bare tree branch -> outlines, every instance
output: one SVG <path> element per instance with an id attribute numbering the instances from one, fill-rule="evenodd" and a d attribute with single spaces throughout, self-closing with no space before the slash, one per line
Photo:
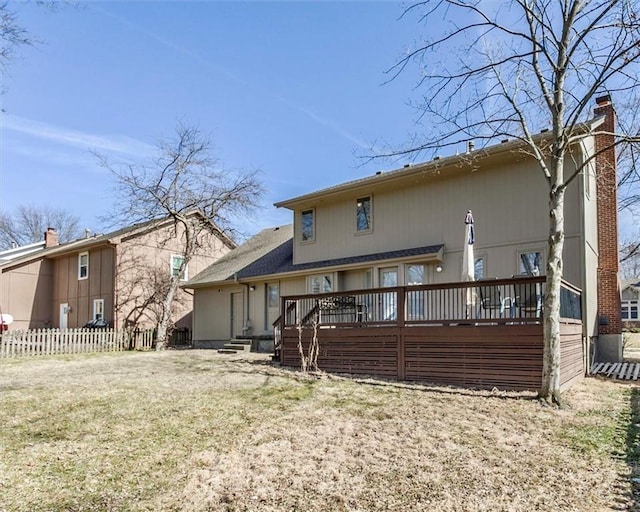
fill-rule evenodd
<path id="1" fill-rule="evenodd" d="M 97 155 L 100 164 L 115 176 L 118 200 L 110 217 L 111 222 L 131 224 L 159 219 L 170 220 L 181 247 L 181 265 L 166 283 L 158 279 L 146 279 L 156 285 L 148 287 L 158 297 L 148 300 L 146 306 L 154 303 L 158 314 L 157 342 L 160 349 L 166 341 L 168 328 L 171 322 L 172 305 L 180 283 L 180 277 L 197 251 L 201 250 L 212 233 L 231 237 L 234 232 L 234 222 L 237 216 L 252 211 L 263 191 L 258 179 L 258 171 L 250 172 L 224 169 L 213 156 L 211 140 L 197 128 L 180 122 L 177 126 L 174 139 L 160 141 L 157 156 L 149 163 L 112 164 L 105 156 Z"/>
<path id="2" fill-rule="evenodd" d="M 0 213 L 0 249 L 8 249 L 15 246 L 20 246 L 42 241 L 46 230 L 50 227 L 56 229 L 60 242 L 67 242 L 80 237 L 81 233 L 80 219 L 67 210 L 54 208 L 47 206 L 21 205 L 12 213 Z"/>
<path id="3" fill-rule="evenodd" d="M 536 160 L 548 183 L 550 216 L 545 307 L 545 343 L 542 397 L 549 401 L 559 401 L 559 296 L 564 240 L 564 194 L 569 185 L 594 165 L 595 158 L 616 146 L 629 163 L 617 179 L 631 193 L 620 203 L 626 207 L 637 203 L 638 168 L 635 164 L 639 139 L 637 130 L 630 130 L 631 123 L 621 122 L 608 148 L 598 148 L 595 155 L 576 158 L 576 152 L 582 154 L 582 141 L 600 134 L 596 123 L 587 123 L 595 96 L 606 93 L 636 100 L 640 97 L 640 21 L 635 3 L 623 0 L 517 0 L 513 3 L 472 0 L 424 0 L 408 8 L 402 16 L 419 14 L 418 21 L 428 28 L 429 39 L 407 53 L 387 71 L 391 80 L 415 64 L 419 70 L 416 89 L 422 95 L 416 105 L 421 130 L 412 136 L 409 144 L 379 152 L 370 158 L 408 156 L 416 158 L 426 153 L 429 158 L 446 148 L 475 140 L 481 148 L 505 138 L 520 140 L 523 144 L 520 150 Z M 576 168 L 565 176 L 565 162 L 568 158 Z M 541 128 L 550 128 L 544 135 L 536 132 Z"/>

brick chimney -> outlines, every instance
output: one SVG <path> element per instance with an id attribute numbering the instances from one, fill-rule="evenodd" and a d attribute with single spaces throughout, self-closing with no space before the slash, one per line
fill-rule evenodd
<path id="1" fill-rule="evenodd" d="M 44 234 L 45 248 L 53 247 L 59 245 L 59 241 L 57 233 L 55 229 L 56 228 L 48 227 L 46 232 Z"/>
<path id="2" fill-rule="evenodd" d="M 615 141 L 615 114 L 610 95 L 596 98 L 597 106 L 594 111 L 596 116 L 605 116 L 604 123 L 597 128 L 598 132 L 595 137 L 596 163 L 598 240 L 598 310 L 600 318 L 599 333 L 605 335 L 620 335 L 622 331 L 621 312 L 621 295 L 619 281 L 619 272 L 617 198 L 617 175 Z"/>

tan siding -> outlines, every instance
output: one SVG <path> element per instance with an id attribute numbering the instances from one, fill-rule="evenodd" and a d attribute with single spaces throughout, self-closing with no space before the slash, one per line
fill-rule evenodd
<path id="1" fill-rule="evenodd" d="M 365 270 L 356 270 L 350 271 L 340 272 L 340 288 L 344 291 L 351 290 L 364 289 L 364 282 Z"/>
<path id="2" fill-rule="evenodd" d="M 14 316 L 14 323 L 9 327 L 13 329 L 22 329 L 50 327 L 53 322 L 53 313 L 50 299 L 53 288 L 53 271 L 51 263 L 45 260 L 39 260 L 4 270 L 1 277 L 2 283 L 0 301 L 0 308 L 2 312 Z"/>
<path id="3" fill-rule="evenodd" d="M 270 325 L 265 326 L 266 293 L 265 291 L 266 281 L 258 281 L 249 283 L 257 288 L 253 291 L 247 292 L 246 284 L 213 285 L 209 288 L 199 289 L 194 289 L 194 306 L 193 337 L 194 341 L 213 341 L 226 340 L 230 338 L 231 294 L 243 292 L 246 300 L 247 293 L 249 293 L 249 316 L 253 329 L 252 334 L 272 334 L 272 329 Z M 306 281 L 304 277 L 298 277 L 279 280 L 280 296 L 302 294 L 306 292 Z"/>
<path id="4" fill-rule="evenodd" d="M 118 246 L 117 265 L 119 269 L 117 281 L 118 297 L 117 311 L 118 323 L 123 324 L 127 321 L 135 320 L 138 325 L 152 327 L 156 322 L 156 314 L 149 311 L 141 316 L 135 315 L 134 308 L 140 306 L 149 293 L 144 283 L 148 282 L 150 272 L 158 271 L 168 277 L 171 270 L 171 256 L 181 254 L 181 236 L 176 236 L 172 229 L 167 227 L 126 239 Z M 198 251 L 188 265 L 188 277 L 194 276 L 230 250 L 214 235 L 208 235 L 202 240 L 203 248 Z M 173 319 L 177 327 L 192 328 L 192 316 L 193 300 L 192 295 L 179 288 L 174 309 Z"/>
<path id="5" fill-rule="evenodd" d="M 227 340 L 231 337 L 230 327 L 231 309 L 231 293 L 238 292 L 242 292 L 242 287 L 234 286 L 227 286 L 204 289 L 196 289 L 194 295 L 194 318 L 193 341 L 202 341 Z"/>
<path id="6" fill-rule="evenodd" d="M 504 277 L 518 272 L 516 248 L 536 247 L 545 249 L 548 229 L 547 197 L 548 189 L 541 172 L 533 162 L 524 165 L 492 165 L 491 169 L 459 172 L 443 180 L 426 174 L 415 179 L 414 183 L 399 189 L 390 188 L 373 192 L 373 230 L 370 234 L 356 235 L 353 221 L 355 200 L 361 193 L 354 193 L 353 197 L 335 202 L 324 201 L 316 206 L 316 241 L 310 244 L 296 243 L 296 262 L 300 263 L 444 243 L 446 252 L 445 271 L 438 279 L 459 279 L 461 263 L 457 261 L 462 253 L 464 234 L 463 220 L 467 209 L 473 210 L 476 223 L 476 252 L 489 251 L 488 275 Z M 577 185 L 567 192 L 567 237 L 581 236 L 579 192 Z"/>
<path id="7" fill-rule="evenodd" d="M 78 279 L 78 258 L 81 251 L 60 257 L 54 260 L 55 284 L 53 294 L 52 308 L 55 314 L 54 325 L 59 327 L 59 304 L 68 303 L 71 309 L 68 316 L 68 328 L 81 327 L 93 318 L 93 300 L 98 299 L 103 299 L 105 308 L 105 319 L 111 322 L 113 321 L 113 268 L 114 248 L 109 246 L 100 246 L 88 250 L 89 256 L 89 271 L 87 279 Z"/>

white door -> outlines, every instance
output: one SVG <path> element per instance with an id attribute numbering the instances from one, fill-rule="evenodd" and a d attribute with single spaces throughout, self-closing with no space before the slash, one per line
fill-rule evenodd
<path id="1" fill-rule="evenodd" d="M 67 329 L 68 325 L 68 313 L 69 307 L 68 303 L 62 303 L 60 305 L 59 324 L 59 328 L 62 329 Z"/>
<path id="2" fill-rule="evenodd" d="M 382 293 L 382 303 L 381 320 L 397 320 L 397 292 Z M 380 269 L 380 286 L 384 288 L 387 287 L 394 287 L 398 286 L 398 271 L 397 267 L 393 267 L 389 268 Z"/>
<path id="3" fill-rule="evenodd" d="M 244 299 L 242 291 L 241 292 L 231 294 L 231 337 L 239 336 L 243 334 L 244 320 Z"/>

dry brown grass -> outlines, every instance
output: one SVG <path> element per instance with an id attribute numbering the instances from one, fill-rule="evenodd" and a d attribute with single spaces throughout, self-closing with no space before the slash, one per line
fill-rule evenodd
<path id="1" fill-rule="evenodd" d="M 586 511 L 625 510 L 633 506 L 629 461 L 637 441 L 638 417 L 629 405 L 636 392 L 629 385 L 590 379 L 574 387 L 566 397 L 570 407 L 557 411 L 543 406 L 530 394 L 477 391 L 325 376 L 307 377 L 269 366 L 262 355 L 224 356 L 208 350 L 160 353 L 107 355 L 0 362 L 0 511 L 141 511 L 145 510 L 232 511 Z"/>

